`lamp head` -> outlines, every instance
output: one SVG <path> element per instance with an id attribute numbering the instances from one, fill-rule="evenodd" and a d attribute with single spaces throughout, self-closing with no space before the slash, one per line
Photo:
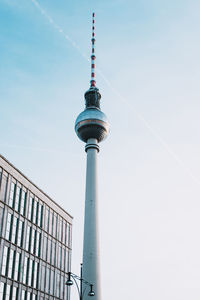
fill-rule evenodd
<path id="1" fill-rule="evenodd" d="M 68 279 L 66 283 L 67 286 L 69 286 L 73 285 L 73 281 L 71 279 L 71 274 L 72 273 L 68 272 Z"/>
<path id="2" fill-rule="evenodd" d="M 90 285 L 90 293 L 89 291 L 88 296 L 95 296 L 95 292 L 93 290 L 93 285 Z"/>

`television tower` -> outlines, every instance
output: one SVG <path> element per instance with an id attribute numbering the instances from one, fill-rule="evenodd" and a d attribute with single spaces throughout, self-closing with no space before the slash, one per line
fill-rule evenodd
<path id="1" fill-rule="evenodd" d="M 92 17 L 92 36 L 91 73 L 90 89 L 85 93 L 85 110 L 79 114 L 75 122 L 75 129 L 76 133 L 81 140 L 86 143 L 85 150 L 87 154 L 86 184 L 85 201 L 84 230 L 83 253 L 83 278 L 87 281 L 93 284 L 93 288 L 95 293 L 94 300 L 100 300 L 100 285 L 99 262 L 99 244 L 98 221 L 98 208 L 97 177 L 97 155 L 99 151 L 99 146 L 98 144 L 106 138 L 109 132 L 109 124 L 106 115 L 100 110 L 100 103 L 101 95 L 98 88 L 96 87 L 95 74 L 95 18 L 94 20 L 95 15 L 93 12 Z M 84 295 L 84 300 L 91 300 L 86 291 Z"/>

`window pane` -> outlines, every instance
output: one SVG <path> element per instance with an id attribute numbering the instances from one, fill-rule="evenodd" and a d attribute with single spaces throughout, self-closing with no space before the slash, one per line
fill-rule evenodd
<path id="1" fill-rule="evenodd" d="M 64 287 L 64 276 L 61 275 L 60 289 L 60 295 L 61 299 L 63 299 Z"/>
<path id="2" fill-rule="evenodd" d="M 36 223 L 37 211 L 37 207 L 38 203 L 36 199 L 33 201 L 33 215 L 32 219 L 33 223 Z"/>
<path id="3" fill-rule="evenodd" d="M 15 263 L 14 276 L 14 280 L 19 280 L 20 270 L 20 262 L 21 254 L 18 252 L 16 252 L 15 259 Z"/>
<path id="4" fill-rule="evenodd" d="M 30 292 L 26 292 L 26 300 L 30 300 L 31 298 L 31 293 Z"/>
<path id="5" fill-rule="evenodd" d="M 25 291 L 23 290 L 22 289 L 21 300 L 25 300 Z"/>
<path id="6" fill-rule="evenodd" d="M 10 249 L 9 259 L 8 272 L 8 277 L 11 278 L 12 278 L 13 272 L 14 258 L 14 250 L 12 249 Z"/>
<path id="7" fill-rule="evenodd" d="M 40 221 L 38 221 L 38 225 L 41 227 L 43 227 L 43 206 L 44 205 L 40 204 Z"/>
<path id="8" fill-rule="evenodd" d="M 57 237 L 57 216 L 54 212 L 54 216 L 53 227 L 53 236 L 56 237 Z"/>
<path id="9" fill-rule="evenodd" d="M 49 227 L 49 209 L 47 206 L 46 211 L 45 224 L 45 229 L 48 233 Z"/>
<path id="10" fill-rule="evenodd" d="M 8 247 L 6 246 L 4 246 L 3 260 L 2 263 L 2 275 L 6 275 L 7 264 L 8 260 Z"/>
<path id="11" fill-rule="evenodd" d="M 4 287 L 4 283 L 2 282 L 0 282 L 0 299 L 2 300 L 3 298 Z"/>
<path id="12" fill-rule="evenodd" d="M 54 239 L 52 242 L 52 253 L 51 264 L 54 265 L 55 265 L 56 250 L 56 242 Z"/>
<path id="13" fill-rule="evenodd" d="M 32 229 L 31 232 L 32 230 L 31 236 L 31 240 L 30 251 L 33 255 L 34 251 L 35 239 L 35 234 L 36 232 L 34 228 L 32 228 Z"/>
<path id="14" fill-rule="evenodd" d="M 50 294 L 53 295 L 54 287 L 54 272 L 55 271 L 51 270 L 51 274 L 50 285 Z"/>
<path id="15" fill-rule="evenodd" d="M 3 299 L 8 300 L 10 299 L 10 295 L 11 287 L 12 286 L 8 285 L 7 284 L 6 288 L 5 298 Z"/>
<path id="16" fill-rule="evenodd" d="M 6 201 L 6 195 L 8 187 L 8 176 L 9 175 L 5 174 L 5 170 L 4 173 L 2 177 L 1 189 L 0 198 L 2 201 Z"/>
<path id="17" fill-rule="evenodd" d="M 20 209 L 20 213 L 23 215 L 25 215 L 25 210 L 26 204 L 25 206 L 26 202 L 26 193 L 23 189 L 22 191 L 21 200 Z"/>
<path id="18" fill-rule="evenodd" d="M 35 262 L 34 265 L 34 270 L 33 283 L 33 287 L 36 288 L 37 286 L 37 281 L 38 273 L 38 269 L 39 265 L 38 262 Z"/>
<path id="19" fill-rule="evenodd" d="M 61 274 L 57 273 L 56 278 L 56 296 L 59 297 L 60 295 L 60 275 Z"/>
<path id="20" fill-rule="evenodd" d="M 53 228 L 52 226 L 53 218 L 53 214 L 52 210 L 50 210 L 49 221 L 49 234 L 52 234 L 53 229 L 52 231 Z"/>
<path id="21" fill-rule="evenodd" d="M 7 220 L 6 229 L 6 233 L 5 237 L 7 240 L 11 240 L 11 232 L 12 218 L 12 214 L 10 213 L 8 213 Z"/>
<path id="22" fill-rule="evenodd" d="M 50 270 L 47 266 L 46 271 L 46 279 L 45 292 L 48 293 L 49 293 L 49 284 L 50 274 Z"/>
<path id="23" fill-rule="evenodd" d="M 20 210 L 20 199 L 21 191 L 21 187 L 17 186 L 16 190 L 15 203 L 15 210 L 19 212 Z"/>
<path id="24" fill-rule="evenodd" d="M 35 250 L 35 254 L 36 256 L 40 256 L 40 247 L 41 233 L 37 232 L 36 231 L 36 235 Z"/>
<path id="25" fill-rule="evenodd" d="M 48 255 L 47 260 L 50 264 L 51 260 L 51 239 L 48 239 Z"/>
<path id="26" fill-rule="evenodd" d="M 44 236 L 43 252 L 43 258 L 46 262 L 47 252 L 47 245 L 48 239 L 47 241 L 47 236 Z"/>
<path id="27" fill-rule="evenodd" d="M 17 225 L 18 219 L 15 215 L 13 219 L 12 234 L 12 240 L 11 238 L 12 243 L 15 243 L 16 241 L 16 235 Z"/>
<path id="28" fill-rule="evenodd" d="M 18 223 L 18 231 L 17 240 L 17 244 L 18 246 L 22 246 L 23 238 L 23 232 L 24 222 L 21 220 L 19 220 Z"/>
<path id="29" fill-rule="evenodd" d="M 32 218 L 32 213 L 34 202 L 34 200 L 32 196 L 30 198 L 28 212 L 28 219 L 31 220 Z"/>
<path id="30" fill-rule="evenodd" d="M 11 184 L 10 195 L 9 200 L 9 204 L 12 208 L 14 204 L 14 199 L 15 193 L 16 185 L 13 181 Z"/>
<path id="31" fill-rule="evenodd" d="M 32 285 L 32 281 L 33 267 L 33 260 L 31 259 L 29 259 L 28 275 L 28 285 L 31 286 Z"/>
<path id="32" fill-rule="evenodd" d="M 30 236 L 30 234 L 31 229 L 30 225 L 28 225 L 27 230 L 26 243 L 26 250 L 29 251 Z"/>
<path id="33" fill-rule="evenodd" d="M 15 287 L 13 287 L 12 290 L 12 300 L 16 300 L 17 298 L 17 293 L 18 289 Z"/>
<path id="34" fill-rule="evenodd" d="M 62 241 L 62 231 L 63 227 L 62 224 L 62 220 L 60 217 L 59 226 L 60 224 L 59 229 L 59 240 Z"/>
<path id="35" fill-rule="evenodd" d="M 46 266 L 42 265 L 41 270 L 41 290 L 44 291 L 45 287 L 45 267 Z"/>
<path id="36" fill-rule="evenodd" d="M 27 281 L 27 276 L 28 262 L 28 258 L 29 257 L 25 256 L 24 264 L 23 279 L 23 281 L 24 285 Z"/>
<path id="37" fill-rule="evenodd" d="M 68 264 L 68 251 L 69 250 L 65 249 L 65 272 L 68 272 L 69 271 Z"/>
<path id="38" fill-rule="evenodd" d="M 64 272 L 65 266 L 65 248 L 62 248 L 62 263 L 61 267 Z"/>

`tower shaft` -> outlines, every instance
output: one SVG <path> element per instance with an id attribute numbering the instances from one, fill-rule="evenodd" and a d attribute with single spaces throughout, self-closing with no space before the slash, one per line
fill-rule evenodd
<path id="1" fill-rule="evenodd" d="M 95 295 L 93 298 L 93 300 L 100 300 L 100 286 L 99 279 L 100 281 L 99 268 L 99 249 L 98 245 L 99 241 L 98 224 L 98 215 L 97 180 L 97 154 L 99 151 L 99 147 L 96 139 L 92 138 L 88 140 L 85 148 L 87 153 L 86 183 L 85 204 L 85 210 L 84 231 L 83 254 L 83 277 L 86 281 L 91 282 L 94 286 Z M 85 292 L 84 300 L 91 300 L 91 298 Z"/>

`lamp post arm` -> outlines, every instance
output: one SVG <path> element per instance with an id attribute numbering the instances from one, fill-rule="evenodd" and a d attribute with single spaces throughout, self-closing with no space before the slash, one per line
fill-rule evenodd
<path id="1" fill-rule="evenodd" d="M 70 274 L 74 281 L 76 285 L 79 295 L 79 298 L 81 296 L 80 292 L 80 288 L 79 287 L 76 279 L 80 280 L 78 276 L 72 273 L 70 273 Z M 77 277 L 78 277 L 78 278 L 77 279 Z"/>

